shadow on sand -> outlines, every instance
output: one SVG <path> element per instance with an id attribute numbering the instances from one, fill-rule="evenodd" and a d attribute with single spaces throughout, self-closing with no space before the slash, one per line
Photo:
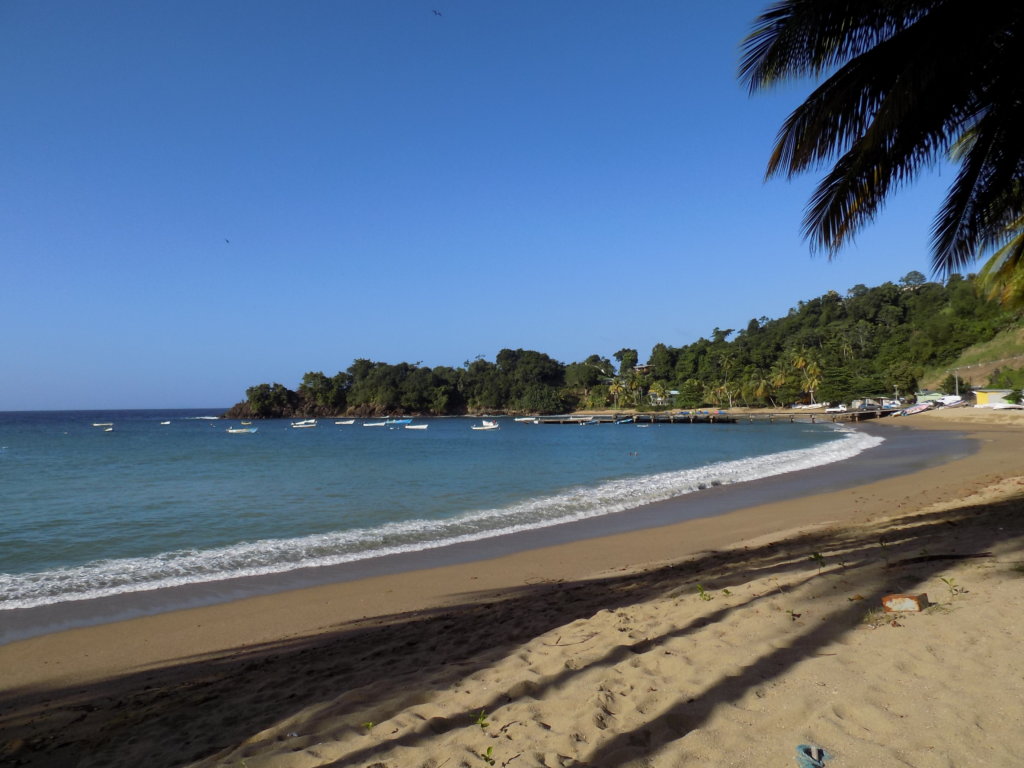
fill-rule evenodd
<path id="1" fill-rule="evenodd" d="M 1022 546 L 1024 521 L 1020 497 L 1008 501 L 894 519 L 878 525 L 822 530 L 754 548 L 704 554 L 681 563 L 627 576 L 577 582 L 538 584 L 496 594 L 469 594 L 461 606 L 389 617 L 303 639 L 252 647 L 216 658 L 190 659 L 160 670 L 129 675 L 81 687 L 44 690 L 8 690 L 0 694 L 0 764 L 28 766 L 136 766 L 168 768 L 220 753 L 308 708 L 330 703 L 346 692 L 370 685 L 380 700 L 417 693 L 424 700 L 479 670 L 485 670 L 531 639 L 599 612 L 673 594 L 695 595 L 696 582 L 716 591 L 743 583 L 783 576 L 806 584 L 841 569 L 846 588 L 862 594 L 865 602 L 852 602 L 792 636 L 792 640 L 702 691 L 682 693 L 671 706 L 625 733 L 608 730 L 606 739 L 593 745 L 585 766 L 612 766 L 647 755 L 705 723 L 716 706 L 738 700 L 861 625 L 867 608 L 889 592 L 910 590 L 944 572 L 950 561 L 938 559 L 899 564 L 924 550 L 960 555 L 980 554 L 996 544 Z M 721 608 L 660 635 L 613 647 L 581 669 L 567 669 L 532 682 L 527 692 L 497 694 L 482 707 L 493 712 L 518 695 L 536 697 L 588 669 L 615 664 L 752 607 L 768 596 L 763 594 Z M 447 729 L 472 723 L 480 703 L 471 710 L 428 721 L 392 740 L 385 737 L 324 766 L 363 766 L 397 745 L 413 747 Z M 283 694 L 272 684 L 286 675 L 303 681 Z M 807 555 L 816 552 L 829 552 L 829 566 L 823 573 Z M 305 722 L 315 733 L 318 715 L 310 714 Z"/>

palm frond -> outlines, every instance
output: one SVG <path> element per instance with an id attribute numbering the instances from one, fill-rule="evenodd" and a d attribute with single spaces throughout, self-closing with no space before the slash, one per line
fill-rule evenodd
<path id="1" fill-rule="evenodd" d="M 1015 233 L 1004 246 L 993 254 L 979 272 L 977 277 L 980 289 L 989 297 L 1010 308 L 1017 309 L 1024 308 L 1024 216 L 1016 221 Z"/>
<path id="2" fill-rule="evenodd" d="M 865 52 L 907 26 L 929 10 L 935 3 L 916 0 L 899 0 L 883 3 L 872 0 L 783 0 L 769 7 L 755 22 L 755 27 L 741 45 L 743 53 L 739 69 L 740 80 L 746 82 L 750 91 L 755 92 L 794 78 L 819 75 Z"/>

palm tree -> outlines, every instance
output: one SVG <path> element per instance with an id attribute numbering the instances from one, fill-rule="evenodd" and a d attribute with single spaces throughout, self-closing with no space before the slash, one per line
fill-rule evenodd
<path id="1" fill-rule="evenodd" d="M 609 386 L 608 390 L 613 399 L 614 406 L 617 410 L 619 403 L 620 396 L 625 392 L 625 388 L 619 379 L 615 379 Z"/>
<path id="2" fill-rule="evenodd" d="M 660 380 L 654 382 L 649 389 L 649 393 L 657 399 L 659 405 L 663 404 L 668 394 L 668 389 L 666 383 Z"/>
<path id="3" fill-rule="evenodd" d="M 821 386 L 823 376 L 821 367 L 816 360 L 810 359 L 802 370 L 802 388 L 809 393 L 811 402 L 813 405 L 815 402 L 814 392 Z"/>
<path id="4" fill-rule="evenodd" d="M 804 233 L 813 246 L 833 255 L 879 212 L 889 192 L 948 155 L 960 167 L 932 227 L 932 267 L 945 275 L 960 269 L 991 249 L 1006 248 L 993 271 L 1003 270 L 998 286 L 1019 294 L 1024 288 L 1019 273 L 1024 267 L 1024 70 L 1024 4 L 946 0 L 911 0 L 824 2 L 817 0 L 780 0 L 760 15 L 745 42 L 739 76 L 753 93 L 801 76 L 829 76 L 783 123 L 768 165 L 767 177 L 796 174 L 833 163 L 811 199 L 804 220 Z"/>

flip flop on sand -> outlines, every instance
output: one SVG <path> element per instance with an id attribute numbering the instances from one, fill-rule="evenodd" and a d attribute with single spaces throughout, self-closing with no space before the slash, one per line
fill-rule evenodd
<path id="1" fill-rule="evenodd" d="M 820 747 L 809 745 L 800 745 L 796 747 L 797 757 L 797 763 L 800 768 L 824 768 L 825 761 L 831 759 L 832 755 Z"/>

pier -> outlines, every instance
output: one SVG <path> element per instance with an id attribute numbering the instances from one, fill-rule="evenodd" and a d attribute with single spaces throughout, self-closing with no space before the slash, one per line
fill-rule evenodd
<path id="1" fill-rule="evenodd" d="M 535 422 L 541 424 L 566 424 L 583 426 L 601 424 L 630 424 L 639 425 L 662 424 L 733 424 L 741 422 L 798 423 L 848 423 L 887 417 L 900 412 L 896 410 L 872 410 L 829 413 L 818 411 L 797 410 L 732 413 L 725 411 L 692 410 L 688 411 L 624 414 L 570 415 L 538 416 Z"/>

